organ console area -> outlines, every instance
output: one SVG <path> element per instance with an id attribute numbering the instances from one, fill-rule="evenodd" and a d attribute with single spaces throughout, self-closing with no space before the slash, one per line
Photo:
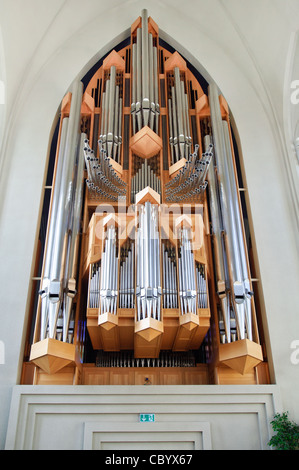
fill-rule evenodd
<path id="1" fill-rule="evenodd" d="M 262 330 L 258 314 L 259 303 L 251 271 L 251 258 L 245 233 L 237 164 L 228 104 L 213 82 L 204 90 L 194 70 L 183 57 L 160 40 L 157 23 L 143 10 L 131 27 L 131 36 L 124 46 L 113 50 L 103 58 L 86 83 L 76 82 L 61 104 L 54 173 L 38 297 L 35 310 L 31 314 L 33 327 L 23 368 L 22 383 L 47 384 L 89 384 L 118 385 L 152 384 L 159 385 L 268 383 L 267 358 L 261 339 Z"/>

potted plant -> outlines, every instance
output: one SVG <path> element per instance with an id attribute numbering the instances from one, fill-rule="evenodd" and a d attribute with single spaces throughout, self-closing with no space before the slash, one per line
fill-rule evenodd
<path id="1" fill-rule="evenodd" d="M 288 412 L 283 412 L 282 414 L 278 413 L 276 414 L 271 422 L 272 428 L 277 434 L 273 435 L 268 444 L 276 450 L 299 450 L 299 426 L 294 422 L 289 420 L 288 416 Z"/>

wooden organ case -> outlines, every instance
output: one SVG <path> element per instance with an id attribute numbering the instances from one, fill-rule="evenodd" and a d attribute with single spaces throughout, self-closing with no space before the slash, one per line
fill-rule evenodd
<path id="1" fill-rule="evenodd" d="M 79 83 L 62 100 L 55 169 L 55 184 L 52 194 L 45 252 L 34 333 L 29 358 L 24 367 L 23 379 L 25 384 L 33 367 L 32 383 L 43 384 L 150 384 L 268 383 L 267 367 L 260 340 L 242 213 L 228 104 L 212 83 L 206 93 L 182 56 L 161 45 L 158 26 L 145 10 L 132 25 L 130 41 L 123 49 L 111 51 L 104 59 L 85 88 Z M 84 362 L 87 336 L 97 359 L 93 364 Z"/>

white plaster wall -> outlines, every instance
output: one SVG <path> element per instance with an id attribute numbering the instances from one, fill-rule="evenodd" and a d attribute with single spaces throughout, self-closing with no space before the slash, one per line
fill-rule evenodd
<path id="1" fill-rule="evenodd" d="M 13 392 L 12 404 L 5 450 L 149 450 L 267 450 L 272 431 L 269 423 L 274 413 L 281 411 L 279 391 L 277 386 L 204 386 L 62 386 L 58 387 L 44 386 L 15 386 Z M 152 413 L 156 416 L 154 422 L 142 424 L 139 420 L 139 413 Z"/>
<path id="2" fill-rule="evenodd" d="M 199 69 L 203 67 L 216 82 L 229 103 L 237 125 L 242 147 L 244 165 L 266 311 L 276 381 L 282 390 L 282 407 L 290 411 L 291 417 L 299 421 L 299 409 L 296 390 L 299 386 L 299 366 L 290 361 L 292 341 L 299 340 L 299 270 L 297 245 L 298 241 L 298 185 L 294 156 L 286 138 L 286 114 L 288 95 L 288 77 L 292 76 L 286 67 L 294 67 L 294 61 L 287 61 L 292 36 L 299 27 L 299 3 L 295 0 L 184 0 L 143 0 L 111 1 L 85 0 L 3 0 L 0 4 L 0 25 L 3 42 L 0 74 L 3 70 L 6 93 L 6 112 L 2 124 L 2 145 L 0 119 L 0 260 L 0 339 L 5 345 L 5 364 L 0 365 L 0 418 L 0 448 L 4 442 L 9 411 L 11 389 L 19 380 L 28 290 L 49 140 L 53 119 L 62 98 L 77 75 L 83 76 L 95 59 L 100 57 L 127 35 L 130 25 L 139 15 L 142 8 L 146 8 L 159 26 L 163 37 L 176 47 Z"/>

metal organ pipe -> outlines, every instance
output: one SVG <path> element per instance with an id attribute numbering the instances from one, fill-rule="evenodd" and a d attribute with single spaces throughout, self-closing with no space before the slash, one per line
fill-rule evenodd
<path id="1" fill-rule="evenodd" d="M 148 12 L 144 8 L 141 15 L 141 28 L 137 28 L 136 37 L 136 42 L 132 46 L 132 70 L 133 74 L 132 87 L 132 101 L 131 105 L 132 123 L 133 134 L 137 133 L 143 126 L 148 126 L 158 134 L 159 105 L 158 98 L 158 78 L 157 55 L 157 46 L 153 46 L 153 38 L 152 34 L 148 32 Z"/>
<path id="2" fill-rule="evenodd" d="M 40 341 L 48 337 L 73 345 L 58 344 L 59 367 L 65 365 L 65 352 L 79 350 L 83 360 L 85 334 L 89 334 L 87 348 L 102 349 L 105 353 L 100 359 L 101 366 L 149 366 L 176 367 L 185 365 L 183 351 L 190 349 L 194 351 L 194 363 L 210 361 L 210 345 L 214 342 L 207 282 L 213 282 L 211 294 L 215 296 L 214 283 L 209 276 L 215 273 L 218 298 L 211 303 L 218 311 L 220 342 L 229 343 L 247 338 L 252 341 L 255 324 L 252 317 L 253 302 L 244 233 L 229 124 L 222 118 L 217 87 L 209 85 L 208 101 L 195 74 L 185 68 L 176 53 L 171 57 L 170 51 L 159 43 L 156 26 L 143 9 L 141 16 L 131 27 L 131 41 L 119 45 L 119 57 L 114 50 L 94 74 L 87 86 L 82 106 L 83 83 L 74 84 L 69 116 L 62 119 L 55 180 L 52 196 L 40 294 Z M 81 315 L 75 330 L 75 312 L 79 313 L 79 303 L 75 297 L 78 288 L 76 284 L 79 233 L 81 228 L 84 184 L 86 184 L 86 205 L 83 218 L 86 243 L 81 243 L 80 284 L 80 299 L 86 299 L 87 307 L 86 317 Z M 235 367 L 239 345 L 227 347 L 233 360 L 231 364 L 225 359 L 225 364 Z M 52 364 L 33 356 L 36 364 L 53 371 Z M 159 90 L 161 84 L 163 102 L 162 117 L 160 124 Z M 103 240 L 99 251 L 98 232 L 101 224 Z M 199 222 L 197 242 L 193 238 L 196 223 Z M 180 352 L 176 355 L 163 352 L 163 348 Z M 205 234 L 207 228 L 211 236 L 212 248 Z M 226 347 L 219 347 L 219 361 L 224 362 L 220 354 Z M 152 132 L 158 133 L 161 124 L 161 139 Z M 132 194 L 126 195 L 128 184 Z M 209 193 L 207 199 L 203 196 L 206 189 Z M 122 144 L 125 155 L 122 162 Z M 199 204 L 201 215 L 196 214 Z"/>
<path id="3" fill-rule="evenodd" d="M 179 281 L 180 285 L 179 289 L 181 306 L 181 314 L 183 315 L 189 313 L 197 314 L 196 301 L 196 294 L 195 269 L 194 256 L 192 251 L 191 236 L 191 229 L 185 228 L 180 229 L 179 248 L 179 256 L 178 260 L 179 272 Z"/>
<path id="4" fill-rule="evenodd" d="M 102 254 L 101 267 L 101 278 L 100 301 L 100 307 L 99 314 L 111 313 L 115 315 L 116 313 L 118 293 L 118 254 L 116 230 L 114 226 L 109 226 L 107 230 L 107 239 L 105 239 L 105 246 Z"/>
<path id="5" fill-rule="evenodd" d="M 212 156 L 212 149 L 209 147 L 209 151 L 204 153 L 201 159 L 198 159 L 198 145 L 196 145 L 193 153 L 189 155 L 188 160 L 175 177 L 168 183 L 167 182 L 165 191 L 166 195 L 166 201 L 175 202 L 180 202 L 184 200 L 196 200 L 201 197 L 207 186 L 206 178 Z"/>
<path id="6" fill-rule="evenodd" d="M 188 97 L 185 91 L 185 84 L 183 80 L 181 80 L 179 67 L 174 67 L 174 84 L 171 88 L 171 95 L 168 101 L 169 111 L 169 140 L 172 158 L 172 165 L 182 158 L 188 158 L 191 148 L 192 141 L 190 131 Z"/>
<path id="7" fill-rule="evenodd" d="M 146 201 L 145 206 L 140 206 L 139 211 L 139 226 L 137 230 L 136 251 L 137 258 L 136 287 L 137 309 L 137 317 L 138 321 L 150 317 L 160 321 L 161 298 L 162 290 L 161 292 L 160 258 L 158 223 L 158 211 L 156 206 Z"/>
<path id="8" fill-rule="evenodd" d="M 158 80 L 158 55 L 157 46 L 153 47 L 153 72 L 154 78 L 153 76 L 154 90 L 154 111 L 155 116 L 154 123 L 154 127 L 153 129 L 158 135 L 159 131 L 159 122 L 160 108 L 159 101 Z"/>
<path id="9" fill-rule="evenodd" d="M 201 263 L 196 263 L 196 271 L 197 293 L 197 300 L 198 308 L 202 309 L 207 308 L 208 308 L 207 287 L 207 283 L 205 273 L 204 265 L 200 264 Z"/>
<path id="10" fill-rule="evenodd" d="M 132 128 L 133 136 L 136 132 L 136 113 L 137 91 L 137 44 L 133 42 L 132 47 L 132 101 L 131 106 L 132 124 Z"/>
<path id="11" fill-rule="evenodd" d="M 143 189 L 148 186 L 155 190 L 159 194 L 161 194 L 161 181 L 159 177 L 155 173 L 151 166 L 146 159 L 145 159 L 141 166 L 136 173 L 132 179 L 131 192 L 131 200 L 134 204 L 135 200 L 135 195 Z"/>
<path id="12" fill-rule="evenodd" d="M 227 159 L 226 161 L 227 165 L 227 171 L 230 184 L 232 205 L 233 211 L 232 215 L 235 221 L 235 227 L 236 237 L 238 242 L 239 258 L 242 279 L 243 279 L 245 294 L 245 320 L 248 339 L 252 340 L 252 329 L 251 306 L 251 301 L 253 294 L 250 286 L 247 263 L 242 226 L 240 210 L 238 200 L 238 196 L 232 157 L 231 148 L 228 125 L 227 121 L 223 121 L 223 131 L 226 151 Z"/>
<path id="13" fill-rule="evenodd" d="M 142 58 L 141 62 L 142 66 L 142 105 L 143 125 L 146 126 L 149 124 L 150 100 L 149 99 L 149 62 L 148 39 L 148 19 L 147 10 L 143 9 L 141 14 L 142 24 L 142 48 L 141 46 Z"/>
<path id="14" fill-rule="evenodd" d="M 96 157 L 93 151 L 90 147 L 87 138 L 84 142 L 84 155 L 88 177 L 86 183 L 91 197 L 97 198 L 99 196 L 116 201 L 120 198 L 125 197 L 126 191 L 126 184 L 117 174 L 113 168 L 112 165 L 101 140 L 99 140 L 99 158 Z"/>
<path id="15" fill-rule="evenodd" d="M 76 261 L 78 256 L 79 242 L 78 235 L 79 237 L 81 222 L 81 216 L 83 200 L 83 184 L 84 180 L 83 176 L 84 172 L 84 157 L 82 153 L 83 142 L 86 140 L 86 134 L 81 134 L 78 152 L 76 184 L 73 205 L 73 213 L 70 237 L 70 242 L 69 253 L 66 265 L 67 266 L 65 278 L 66 279 L 65 292 L 63 307 L 63 341 L 66 342 L 68 337 L 71 314 L 72 304 L 76 291 L 75 279 L 76 277 L 76 267 L 77 269 Z"/>
<path id="16" fill-rule="evenodd" d="M 45 256 L 43 279 L 40 292 L 41 298 L 41 323 L 40 340 L 44 339 L 46 336 L 48 321 L 49 290 L 50 284 L 50 272 L 52 253 L 54 247 L 54 243 L 56 219 L 56 213 L 58 208 L 60 187 L 61 183 L 62 169 L 64 160 L 65 144 L 69 119 L 65 117 L 62 122 L 61 130 L 60 145 L 56 172 L 55 185 L 53 193 L 52 205 L 51 209 L 47 245 Z"/>
<path id="17" fill-rule="evenodd" d="M 101 263 L 99 262 L 100 263 L 90 264 L 89 288 L 88 307 L 91 308 L 99 308 L 100 302 L 100 291 L 101 269 Z"/>
<path id="18" fill-rule="evenodd" d="M 111 66 L 109 78 L 105 81 L 105 91 L 103 92 L 102 103 L 102 111 L 101 124 L 100 139 L 102 143 L 102 147 L 106 151 L 108 158 L 112 158 L 120 164 L 122 137 L 122 98 L 120 92 L 120 88 L 117 84 L 117 77 L 116 75 L 117 71 L 115 66 Z"/>
<path id="19" fill-rule="evenodd" d="M 232 172 L 232 155 L 229 149 L 230 144 L 228 141 L 228 129 L 222 121 L 217 87 L 212 83 L 209 87 L 209 98 L 211 110 L 211 119 L 213 135 L 216 153 L 216 159 L 219 184 L 220 207 L 222 216 L 224 233 L 226 237 L 228 265 L 230 269 L 232 280 L 231 290 L 232 300 L 236 318 L 237 325 L 238 339 L 244 339 L 247 332 L 247 337 L 251 339 L 251 306 L 250 301 L 252 294 L 249 289 L 248 271 L 244 271 L 243 261 L 245 258 L 245 249 L 243 237 L 240 231 L 240 225 L 241 217 L 237 203 L 237 190 L 235 178 Z"/>
<path id="20" fill-rule="evenodd" d="M 47 250 L 50 256 L 46 255 L 46 264 L 40 293 L 41 297 L 41 340 L 46 337 L 48 326 L 48 337 L 55 338 L 58 317 L 63 300 L 65 284 L 67 280 L 65 278 L 65 268 L 69 254 L 69 232 L 71 228 L 73 212 L 74 194 L 76 186 L 76 174 L 74 170 L 76 165 L 81 106 L 83 90 L 83 86 L 82 82 L 75 82 L 72 92 L 72 98 L 69 118 L 67 124 L 63 122 L 61 144 L 63 146 L 59 156 L 62 160 L 58 165 L 59 172 L 58 179 L 54 187 L 53 204 L 51 215 L 49 232 L 51 235 L 48 241 Z"/>
<path id="21" fill-rule="evenodd" d="M 177 279 L 177 268 L 175 248 L 167 245 L 163 242 L 162 247 L 163 273 L 163 308 L 178 308 L 178 302 Z"/>
<path id="22" fill-rule="evenodd" d="M 215 155 L 213 151 L 212 160 L 212 167 L 208 174 L 208 185 L 210 208 L 212 231 L 213 235 L 214 251 L 216 262 L 217 290 L 221 305 L 221 310 L 227 342 L 231 342 L 230 319 L 230 308 L 229 285 L 229 281 L 226 263 L 226 257 L 223 238 L 222 235 L 223 230 L 222 225 L 222 216 L 219 204 L 219 193 L 216 175 L 216 166 Z M 207 154 L 213 147 L 212 138 L 208 133 L 204 138 L 204 147 Z"/>
<path id="23" fill-rule="evenodd" d="M 126 246 L 121 248 L 121 253 L 120 276 L 120 285 L 119 308 L 134 308 L 135 304 L 134 300 L 135 296 L 134 271 L 135 262 L 134 243 L 132 242 Z"/>

